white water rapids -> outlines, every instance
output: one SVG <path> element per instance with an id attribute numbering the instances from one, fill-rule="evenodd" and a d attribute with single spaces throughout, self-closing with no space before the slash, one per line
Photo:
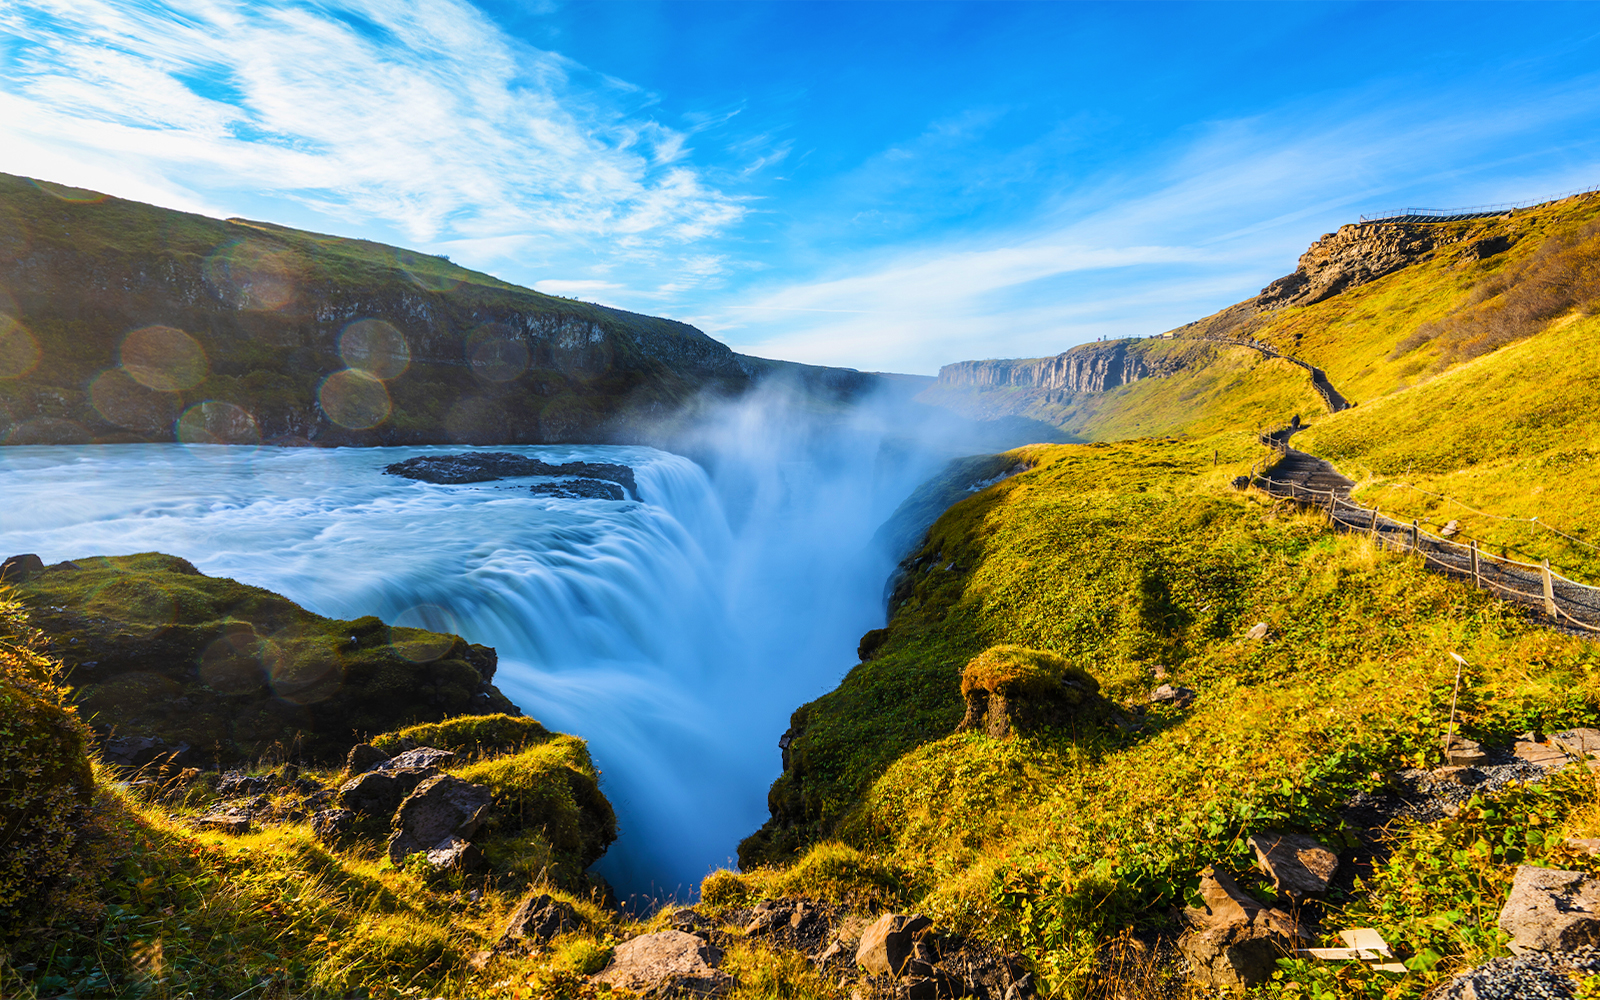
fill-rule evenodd
<path id="1" fill-rule="evenodd" d="M 711 867 L 730 863 L 738 840 L 765 821 L 765 789 L 781 768 L 777 741 L 793 709 L 831 688 L 853 664 L 860 634 L 882 624 L 882 588 L 893 558 L 868 544 L 876 527 L 949 450 L 914 447 L 885 450 L 877 433 L 812 434 L 759 414 L 740 432 L 701 446 L 711 472 L 681 456 L 643 447 L 572 446 L 496 447 L 558 463 L 575 460 L 624 463 L 636 469 L 640 503 L 531 496 L 526 479 L 467 485 L 434 485 L 383 474 L 384 465 L 416 455 L 462 452 L 468 448 L 286 449 L 167 445 L 0 448 L 0 556 L 36 551 L 46 562 L 157 550 L 187 558 L 204 572 L 268 588 L 322 615 L 348 619 L 374 613 L 386 621 L 454 632 L 499 650 L 498 687 L 547 727 L 587 738 L 619 817 L 620 838 L 598 867 L 624 894 L 688 896 Z"/>

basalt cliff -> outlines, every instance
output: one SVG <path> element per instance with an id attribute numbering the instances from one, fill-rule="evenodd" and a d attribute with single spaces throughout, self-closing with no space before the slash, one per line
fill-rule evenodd
<path id="1" fill-rule="evenodd" d="M 743 356 L 687 324 L 539 293 L 453 264 L 443 257 L 240 219 L 211 219 L 11 175 L 0 175 L 0 441 L 16 444 L 159 441 L 349 445 L 652 441 L 692 399 L 740 394 L 768 378 L 784 378 L 823 402 L 916 384 L 848 370 L 798 365 Z"/>

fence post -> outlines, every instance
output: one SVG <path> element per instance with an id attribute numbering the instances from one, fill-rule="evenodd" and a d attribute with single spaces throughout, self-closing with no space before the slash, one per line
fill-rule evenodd
<path id="1" fill-rule="evenodd" d="M 1413 519 L 1411 526 L 1411 547 L 1414 552 L 1419 548 L 1419 529 L 1417 520 Z"/>
<path id="2" fill-rule="evenodd" d="M 1558 617 L 1553 591 L 1553 583 L 1549 561 L 1547 557 L 1542 564 L 1543 595 L 1546 613 L 1553 618 Z"/>
<path id="3" fill-rule="evenodd" d="M 1337 528 L 1337 520 L 1335 516 L 1336 502 L 1336 492 L 1330 488 L 1329 493 L 1329 500 L 1327 508 L 1327 516 L 1330 527 Z"/>
<path id="4" fill-rule="evenodd" d="M 1475 588 L 1481 589 L 1481 581 L 1479 555 L 1479 545 L 1477 540 L 1473 539 L 1471 546 L 1471 566 Z"/>
<path id="5" fill-rule="evenodd" d="M 1371 510 L 1371 516 L 1369 526 L 1369 538 L 1376 538 L 1376 533 L 1379 514 L 1376 507 Z"/>

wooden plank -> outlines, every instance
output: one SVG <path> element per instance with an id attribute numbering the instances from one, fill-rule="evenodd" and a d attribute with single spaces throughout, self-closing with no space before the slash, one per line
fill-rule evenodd
<path id="1" fill-rule="evenodd" d="M 1549 561 L 1547 557 L 1542 563 L 1543 596 L 1546 613 L 1553 618 L 1559 617 L 1553 594 L 1553 583 Z"/>

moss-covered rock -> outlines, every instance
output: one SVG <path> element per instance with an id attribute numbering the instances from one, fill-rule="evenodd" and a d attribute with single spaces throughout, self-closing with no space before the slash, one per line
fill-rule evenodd
<path id="1" fill-rule="evenodd" d="M 1098 701 L 1099 682 L 1055 653 L 1014 645 L 997 645 L 974 657 L 963 670 L 961 692 L 967 708 L 959 730 L 980 729 L 998 739 L 1019 731 L 1057 724 Z"/>
<path id="2" fill-rule="evenodd" d="M 155 553 L 62 562 L 32 576 L 17 592 L 48 639 L 47 651 L 65 661 L 81 709 L 99 734 L 156 735 L 173 744 L 187 743 L 202 762 L 231 762 L 276 748 L 312 760 L 338 761 L 364 735 L 467 714 L 520 714 L 491 683 L 496 667 L 496 651 L 454 636 L 388 625 L 372 615 L 349 622 L 322 618 L 267 590 L 201 574 L 183 559 Z"/>
<path id="3" fill-rule="evenodd" d="M 536 720 L 525 716 L 497 713 L 488 715 L 461 716 L 435 723 L 423 723 L 379 736 L 373 740 L 372 746 L 391 756 L 413 747 L 424 746 L 460 752 L 473 752 L 481 755 L 497 752 L 508 752 L 543 743 L 552 737 L 552 733 Z"/>
<path id="4" fill-rule="evenodd" d="M 616 816 L 599 788 L 599 774 L 582 739 L 557 734 L 541 744 L 451 771 L 462 780 L 488 786 L 495 794 L 492 813 L 481 838 L 491 865 L 502 870 L 517 869 L 527 856 L 559 882 L 571 880 L 600 857 L 617 836 Z"/>

